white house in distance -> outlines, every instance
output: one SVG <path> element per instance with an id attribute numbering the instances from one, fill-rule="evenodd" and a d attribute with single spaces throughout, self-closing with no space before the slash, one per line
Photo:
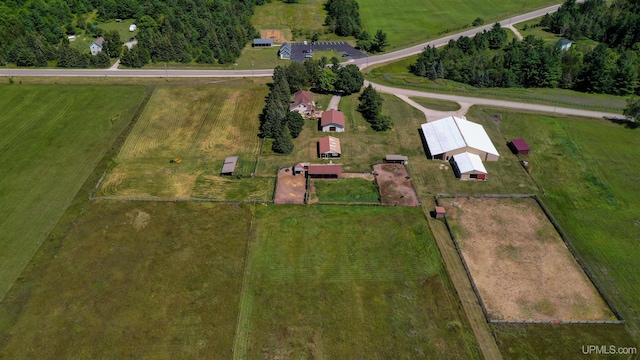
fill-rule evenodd
<path id="1" fill-rule="evenodd" d="M 322 113 L 321 122 L 320 126 L 323 132 L 344 132 L 345 128 L 345 124 L 344 113 L 338 110 L 327 110 Z"/>
<path id="2" fill-rule="evenodd" d="M 450 161 L 455 174 L 461 180 L 487 180 L 487 172 L 479 156 L 475 154 L 467 152 L 464 152 L 459 154 L 453 155 Z"/>
<path id="3" fill-rule="evenodd" d="M 279 55 L 280 59 L 290 59 L 292 51 L 291 44 L 287 43 L 283 43 L 279 50 Z"/>
<path id="4" fill-rule="evenodd" d="M 313 115 L 315 111 L 315 104 L 312 99 L 312 93 L 304 90 L 300 90 L 294 94 L 294 101 L 290 105 L 289 110 L 298 112 L 302 115 Z"/>
<path id="5" fill-rule="evenodd" d="M 92 55 L 96 55 L 101 52 L 102 52 L 103 47 L 104 39 L 103 37 L 98 37 L 90 46 L 90 50 Z"/>
<path id="6" fill-rule="evenodd" d="M 500 155 L 499 154 L 482 125 L 468 121 L 465 117 L 460 117 L 451 116 L 420 125 L 427 146 L 428 156 L 433 159 L 448 160 L 454 155 L 466 152 L 476 154 L 482 161 L 497 161 Z"/>

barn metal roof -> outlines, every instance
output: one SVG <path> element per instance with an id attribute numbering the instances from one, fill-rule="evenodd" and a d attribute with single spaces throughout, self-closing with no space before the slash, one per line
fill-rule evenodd
<path id="1" fill-rule="evenodd" d="M 322 113 L 321 122 L 321 127 L 333 124 L 338 125 L 344 128 L 345 124 L 344 113 L 338 110 L 332 110 L 327 110 Z"/>
<path id="2" fill-rule="evenodd" d="M 407 156 L 399 155 L 389 155 L 389 154 L 384 158 L 388 161 L 408 161 L 408 157 Z"/>
<path id="3" fill-rule="evenodd" d="M 329 152 L 334 153 L 341 154 L 341 149 L 340 142 L 339 138 L 334 137 L 330 136 L 325 136 L 327 137 L 320 138 L 319 141 L 319 149 L 321 154 L 327 153 Z"/>
<path id="4" fill-rule="evenodd" d="M 514 139 L 513 138 L 512 143 L 518 151 L 522 152 L 523 151 L 530 151 L 530 147 L 524 139 L 518 138 L 520 139 Z"/>
<path id="5" fill-rule="evenodd" d="M 308 175 L 338 175 L 342 173 L 342 164 L 311 164 L 308 168 Z"/>
<path id="6" fill-rule="evenodd" d="M 224 162 L 223 169 L 222 167 L 221 173 L 233 173 L 236 167 L 238 159 L 238 156 L 234 156 L 230 157 L 227 157 Z"/>
<path id="7" fill-rule="evenodd" d="M 481 158 L 477 155 L 472 153 L 466 152 L 454 155 L 453 158 L 461 174 L 464 174 L 470 172 L 480 172 L 486 174 L 488 174 L 483 164 Z"/>
<path id="8" fill-rule="evenodd" d="M 256 45 L 273 45 L 274 40 L 270 38 L 256 38 L 254 39 L 253 40 L 253 44 Z"/>
<path id="9" fill-rule="evenodd" d="M 468 121 L 463 117 L 450 116 L 446 118 L 423 124 L 422 125 L 422 130 L 432 155 L 435 155 L 462 148 L 466 146 L 494 155 L 499 156 L 498 152 L 485 131 L 482 125 Z"/>

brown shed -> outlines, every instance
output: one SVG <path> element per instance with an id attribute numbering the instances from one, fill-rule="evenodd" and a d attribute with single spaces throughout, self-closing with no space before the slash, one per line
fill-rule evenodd
<path id="1" fill-rule="evenodd" d="M 520 139 L 514 139 L 510 142 L 509 146 L 514 153 L 517 154 L 527 155 L 530 151 L 530 147 L 524 139 L 518 138 Z"/>
<path id="2" fill-rule="evenodd" d="M 444 207 L 440 206 L 436 206 L 434 212 L 435 218 L 444 218 L 446 214 L 446 211 Z"/>
<path id="3" fill-rule="evenodd" d="M 342 164 L 312 164 L 308 166 L 307 176 L 315 178 L 337 178 L 342 172 Z"/>

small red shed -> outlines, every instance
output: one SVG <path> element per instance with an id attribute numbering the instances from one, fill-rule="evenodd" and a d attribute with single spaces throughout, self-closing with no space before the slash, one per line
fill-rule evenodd
<path id="1" fill-rule="evenodd" d="M 520 139 L 514 139 L 511 141 L 511 145 L 512 149 L 517 154 L 527 155 L 530 151 L 530 147 L 526 142 L 524 139 L 518 138 Z"/>

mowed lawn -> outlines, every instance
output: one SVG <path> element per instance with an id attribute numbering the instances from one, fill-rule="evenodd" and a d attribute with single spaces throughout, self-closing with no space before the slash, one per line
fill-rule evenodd
<path id="1" fill-rule="evenodd" d="M 258 204 L 254 226 L 255 237 L 250 245 L 248 271 L 248 287 L 242 299 L 239 329 L 234 355 L 239 358 L 416 358 L 424 356 L 442 359 L 480 358 L 473 336 L 469 331 L 454 290 L 449 282 L 437 248 L 420 209 L 397 207 L 279 206 Z"/>
<path id="2" fill-rule="evenodd" d="M 531 166 L 531 174 L 542 190 L 542 197 L 545 203 L 568 236 L 570 241 L 624 317 L 636 341 L 640 340 L 640 273 L 637 266 L 637 260 L 640 255 L 640 191 L 637 185 L 640 180 L 635 167 L 640 161 L 640 155 L 636 150 L 640 144 L 639 131 L 598 119 L 590 119 L 514 113 L 502 110 L 494 110 L 502 114 L 500 129 L 507 138 L 524 137 L 533 149 L 527 159 Z"/>
<path id="3" fill-rule="evenodd" d="M 0 298 L 4 296 L 24 267 L 61 216 L 81 186 L 117 137 L 129 123 L 144 95 L 144 87 L 139 86 L 47 85 L 2 85 L 0 91 L 0 175 Z"/>
<path id="4" fill-rule="evenodd" d="M 262 83 L 241 80 L 236 81 L 222 81 L 211 85 L 195 86 L 169 86 L 157 88 L 143 114 L 127 139 L 115 160 L 116 165 L 106 177 L 99 190 L 99 195 L 125 197 L 154 197 L 175 198 L 202 197 L 218 199 L 271 199 L 274 179 L 239 179 L 219 175 L 226 157 L 239 156 L 236 173 L 248 178 L 253 173 L 261 142 L 258 137 L 259 117 L 269 88 Z M 181 158 L 181 163 L 170 163 L 175 158 Z"/>
<path id="5" fill-rule="evenodd" d="M 439 33 L 446 31 L 453 31 L 467 25 L 471 28 L 471 23 L 478 17 L 484 18 L 486 24 L 508 18 L 517 14 L 526 12 L 556 4 L 556 1 L 546 0 L 530 0 L 525 2 L 517 0 L 496 1 L 498 0 L 469 1 L 455 0 L 451 1 L 443 0 L 422 1 L 418 0 L 365 0 L 359 1 L 360 13 L 364 27 L 370 34 L 374 34 L 377 29 L 381 29 L 387 33 L 390 45 L 388 50 L 415 45 L 426 40 L 439 37 Z"/>
<path id="6" fill-rule="evenodd" d="M 231 358 L 243 277 L 252 209 L 248 206 L 204 203 L 110 202 L 95 201 L 90 203 L 69 232 L 60 240 L 46 243 L 39 252 L 39 260 L 21 275 L 21 280 L 0 305 L 0 359 L 93 359 L 126 358 L 171 359 Z"/>
<path id="7" fill-rule="evenodd" d="M 358 202 L 380 203 L 380 196 L 375 181 L 359 178 L 345 178 L 347 179 L 329 180 L 314 180 L 315 196 L 322 202 Z"/>

